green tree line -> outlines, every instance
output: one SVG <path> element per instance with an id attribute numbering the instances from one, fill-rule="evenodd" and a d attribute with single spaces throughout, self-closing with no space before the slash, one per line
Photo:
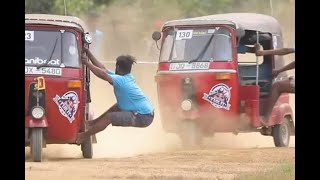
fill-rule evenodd
<path id="1" fill-rule="evenodd" d="M 175 7 L 177 11 L 182 12 L 185 17 L 191 17 L 209 14 L 228 12 L 236 11 L 248 5 L 253 6 L 260 7 L 269 7 L 271 3 L 277 4 L 275 3 L 284 2 L 293 3 L 293 0 L 225 0 L 25 0 L 25 13 L 35 13 L 56 14 L 65 15 L 65 7 L 66 7 L 68 15 L 80 16 L 85 15 L 93 15 L 91 16 L 99 15 L 102 10 L 107 7 L 111 5 L 126 6 L 134 5 L 138 5 L 146 9 L 161 9 L 165 10 L 167 6 L 168 7 Z M 270 9 L 266 8 L 265 9 L 266 12 L 270 12 Z"/>

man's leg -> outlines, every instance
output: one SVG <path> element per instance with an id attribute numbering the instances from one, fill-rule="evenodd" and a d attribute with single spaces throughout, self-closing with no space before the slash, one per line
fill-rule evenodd
<path id="1" fill-rule="evenodd" d="M 90 136 L 95 134 L 103 130 L 112 122 L 111 117 L 112 112 L 110 113 L 104 112 L 101 116 L 94 120 L 94 122 L 92 126 L 90 126 L 88 130 L 84 132 L 80 133 L 78 133 L 78 136 L 76 141 L 79 145 L 81 143 L 86 139 L 90 137 Z"/>
<path id="2" fill-rule="evenodd" d="M 101 116 L 94 120 L 93 121 L 92 126 L 89 126 L 89 129 L 86 131 L 82 133 L 78 133 L 77 141 L 75 141 L 79 144 L 81 143 L 86 139 L 90 137 L 90 136 L 102 131 L 109 125 L 112 123 L 113 126 L 121 126 L 125 127 L 132 126 L 136 126 L 136 116 L 131 112 L 106 112 L 101 115 Z"/>
<path id="3" fill-rule="evenodd" d="M 291 83 L 290 85 L 290 79 L 286 79 L 284 80 L 278 81 L 273 84 L 271 89 L 271 93 L 270 96 L 267 101 L 267 105 L 264 118 L 261 122 L 264 126 L 266 126 L 268 125 L 268 121 L 270 117 L 272 111 L 275 104 L 282 93 L 294 93 L 294 86 L 293 88 Z"/>
<path id="4" fill-rule="evenodd" d="M 108 113 L 112 112 L 116 112 L 120 111 L 120 110 L 117 105 L 117 103 L 115 104 L 109 108 L 109 109 L 97 118 L 92 120 L 87 121 L 87 124 L 90 126 L 94 125 L 94 124 L 102 118 Z"/>
<path id="5" fill-rule="evenodd" d="M 88 130 L 89 132 L 86 131 L 85 133 L 78 133 L 78 135 L 77 140 L 76 140 L 78 144 L 84 140 L 94 134 L 91 133 L 94 132 L 98 131 L 99 132 L 101 131 L 107 127 L 110 123 L 108 122 L 106 122 L 107 115 L 108 113 L 120 111 L 120 110 L 117 105 L 117 103 L 112 106 L 105 112 L 97 118 L 92 120 L 86 121 L 86 125 L 89 127 Z M 90 127 L 93 126 L 98 122 L 101 121 L 101 120 L 105 121 L 100 123 L 93 129 Z M 90 134 L 92 134 L 91 135 L 87 135 Z M 100 130 L 101 128 L 102 130 Z"/>

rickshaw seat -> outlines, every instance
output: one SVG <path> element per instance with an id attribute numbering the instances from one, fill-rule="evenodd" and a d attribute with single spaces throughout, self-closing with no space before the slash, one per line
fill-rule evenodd
<path id="1" fill-rule="evenodd" d="M 269 64 L 261 64 L 259 67 L 259 77 L 258 84 L 260 88 L 260 97 L 264 97 L 269 95 L 270 90 L 271 86 L 271 78 L 270 73 L 268 70 L 272 68 L 269 67 Z M 241 85 L 255 85 L 256 83 L 256 65 L 243 65 L 239 64 L 238 68 L 239 72 L 240 80 Z"/>

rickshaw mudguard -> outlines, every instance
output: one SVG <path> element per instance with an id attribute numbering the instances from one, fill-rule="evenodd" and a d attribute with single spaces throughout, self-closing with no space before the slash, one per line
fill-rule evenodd
<path id="1" fill-rule="evenodd" d="M 277 111 L 275 118 L 271 119 L 271 123 L 274 124 L 281 124 L 283 121 L 284 117 L 289 116 L 293 119 L 293 114 L 291 106 L 287 103 L 282 103 L 282 104 L 278 106 Z"/>
<path id="2" fill-rule="evenodd" d="M 40 120 L 33 119 L 31 116 L 27 116 L 26 118 L 25 116 L 25 127 L 33 128 L 36 127 L 48 127 L 48 122 L 46 117 L 44 117 Z"/>

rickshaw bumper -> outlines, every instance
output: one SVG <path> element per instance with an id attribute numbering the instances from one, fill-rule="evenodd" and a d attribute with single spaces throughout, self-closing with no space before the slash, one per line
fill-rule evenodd
<path id="1" fill-rule="evenodd" d="M 28 117 L 25 117 L 25 146 L 28 146 L 30 141 L 29 136 L 29 132 L 30 130 L 28 129 L 33 128 L 44 128 L 48 127 L 48 122 L 46 117 L 44 116 L 43 118 L 39 119 L 35 119 L 30 116 L 26 116 Z"/>
<path id="2" fill-rule="evenodd" d="M 35 119 L 30 116 L 26 116 L 28 117 L 25 117 L 25 127 L 28 128 L 43 127 L 48 127 L 48 122 L 46 117 L 44 116 L 43 118 L 39 119 Z"/>

